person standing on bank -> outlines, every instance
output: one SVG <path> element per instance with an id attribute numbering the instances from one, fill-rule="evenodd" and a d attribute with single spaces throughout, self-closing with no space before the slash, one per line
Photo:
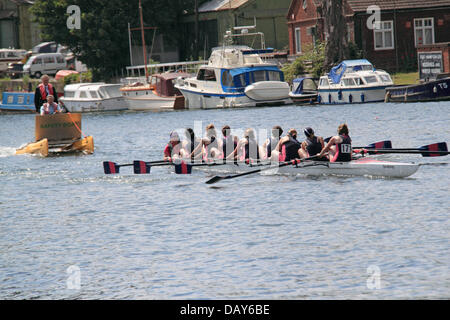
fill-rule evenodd
<path id="1" fill-rule="evenodd" d="M 49 76 L 44 74 L 41 78 L 41 82 L 37 87 L 35 91 L 34 101 L 37 114 L 38 113 L 40 113 L 40 109 L 43 104 L 47 102 L 47 96 L 52 94 L 54 98 L 54 102 L 58 104 L 58 102 L 57 93 L 55 89 L 49 82 Z"/>

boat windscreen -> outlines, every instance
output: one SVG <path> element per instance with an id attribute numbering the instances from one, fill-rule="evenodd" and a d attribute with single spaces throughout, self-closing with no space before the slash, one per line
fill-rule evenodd
<path id="1" fill-rule="evenodd" d="M 106 87 L 102 87 L 100 91 L 106 92 L 106 97 L 110 97 L 112 98 L 119 97 L 121 96 L 121 92 L 119 90 L 119 86 L 104 86 Z"/>

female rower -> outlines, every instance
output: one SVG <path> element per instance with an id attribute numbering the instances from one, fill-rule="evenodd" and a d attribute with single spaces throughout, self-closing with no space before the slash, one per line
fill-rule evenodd
<path id="1" fill-rule="evenodd" d="M 222 153 L 224 158 L 227 158 L 236 148 L 239 140 L 237 136 L 235 136 L 231 135 L 231 131 L 230 126 L 226 125 L 222 127 L 222 133 L 223 137 L 222 142 Z"/>
<path id="2" fill-rule="evenodd" d="M 232 160 L 237 158 L 241 161 L 259 160 L 261 157 L 260 153 L 260 149 L 256 140 L 255 131 L 249 127 L 244 134 L 244 138 L 239 141 L 235 149 L 226 159 L 228 160 Z"/>
<path id="3" fill-rule="evenodd" d="M 220 159 L 222 156 L 219 146 L 219 141 L 217 138 L 217 134 L 215 128 L 213 124 L 209 124 L 206 128 L 206 137 L 201 139 L 201 143 L 194 149 L 190 156 L 195 156 L 201 149 L 203 146 L 203 160 L 206 161 L 214 159 Z"/>
<path id="4" fill-rule="evenodd" d="M 179 158 L 183 156 L 182 151 L 182 144 L 180 143 L 180 139 L 178 133 L 174 131 L 170 133 L 170 140 L 168 144 L 166 146 L 164 150 L 164 160 L 167 161 L 172 161 L 172 158 Z"/>
<path id="5" fill-rule="evenodd" d="M 319 154 L 324 147 L 324 142 L 323 138 L 319 136 L 315 136 L 314 130 L 312 128 L 308 127 L 304 129 L 304 133 L 307 139 L 303 141 L 301 145 L 301 149 L 299 150 L 299 154 L 301 159 L 308 158 L 316 155 Z M 329 160 L 325 157 L 321 158 L 317 158 L 316 160 L 323 160 L 327 161 Z"/>
<path id="6" fill-rule="evenodd" d="M 280 140 L 275 149 L 276 153 L 272 151 L 272 154 L 278 155 L 278 161 L 288 161 L 300 158 L 299 151 L 301 147 L 301 143 L 297 139 L 297 131 L 294 129 L 290 129 L 287 135 Z M 272 155 L 272 160 L 274 157 Z"/>
<path id="7" fill-rule="evenodd" d="M 196 153 L 194 153 L 194 151 L 201 143 L 201 139 L 196 137 L 193 129 L 188 127 L 185 131 L 186 140 L 184 140 L 182 144 L 183 148 L 182 153 L 183 151 L 183 157 L 185 158 L 189 158 L 193 161 L 195 159 L 201 159 L 201 149 Z"/>
<path id="8" fill-rule="evenodd" d="M 349 130 L 347 124 L 341 124 L 338 128 L 338 135 L 332 137 L 328 143 L 322 150 L 317 157 L 322 157 L 327 151 L 330 162 L 348 162 L 352 160 L 352 141 L 349 135 Z"/>
<path id="9" fill-rule="evenodd" d="M 283 132 L 282 128 L 281 127 L 277 125 L 272 128 L 271 135 L 270 139 L 268 139 L 264 142 L 263 147 L 262 147 L 265 152 L 265 157 L 263 158 L 270 158 L 273 149 L 274 151 L 280 139 Z"/>

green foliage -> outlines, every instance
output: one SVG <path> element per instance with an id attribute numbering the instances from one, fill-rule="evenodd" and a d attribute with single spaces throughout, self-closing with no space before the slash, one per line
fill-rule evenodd
<path id="1" fill-rule="evenodd" d="M 293 63 L 286 65 L 282 68 L 285 76 L 285 81 L 291 83 L 293 79 L 297 76 L 302 74 L 307 73 L 311 74 L 314 78 L 318 78 L 324 73 L 323 66 L 325 58 L 325 43 L 320 42 L 316 42 L 315 46 L 311 45 L 306 47 L 302 55 L 297 58 Z"/>
<path id="2" fill-rule="evenodd" d="M 353 42 L 349 42 L 348 45 L 349 58 L 347 59 L 353 60 L 358 59 L 362 59 L 363 57 L 363 51 Z"/>
<path id="3" fill-rule="evenodd" d="M 132 28 L 140 27 L 138 1 L 106 0 L 41 0 L 35 2 L 31 8 L 33 14 L 41 29 L 41 36 L 44 41 L 55 41 L 68 47 L 80 61 L 84 63 L 92 70 L 92 74 L 95 81 L 102 79 L 107 80 L 113 77 L 115 73 L 129 64 L 128 22 Z M 165 42 L 177 43 L 180 32 L 176 32 L 180 26 L 177 22 L 181 17 L 184 8 L 193 7 L 194 0 L 142 0 L 144 25 L 157 27 L 157 34 L 173 35 L 165 38 Z M 66 12 L 68 5 L 79 5 L 81 13 L 81 29 L 68 30 L 66 22 L 69 16 Z M 146 32 L 146 44 L 150 46 L 153 32 Z M 140 32 L 133 32 L 133 37 L 140 40 Z"/>
<path id="4" fill-rule="evenodd" d="M 93 80 L 93 75 L 91 71 L 89 69 L 89 71 L 79 74 L 71 74 L 63 78 L 64 85 L 66 85 L 74 83 L 79 83 L 80 81 L 80 75 L 81 77 L 81 81 L 84 82 L 92 82 Z"/>

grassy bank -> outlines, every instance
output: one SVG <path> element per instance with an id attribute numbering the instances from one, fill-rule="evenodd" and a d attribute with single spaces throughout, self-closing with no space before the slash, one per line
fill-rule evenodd
<path id="1" fill-rule="evenodd" d="M 412 72 L 410 73 L 398 73 L 394 74 L 391 76 L 393 81 L 395 85 L 401 85 L 414 84 L 419 83 L 419 73 L 417 72 Z"/>

